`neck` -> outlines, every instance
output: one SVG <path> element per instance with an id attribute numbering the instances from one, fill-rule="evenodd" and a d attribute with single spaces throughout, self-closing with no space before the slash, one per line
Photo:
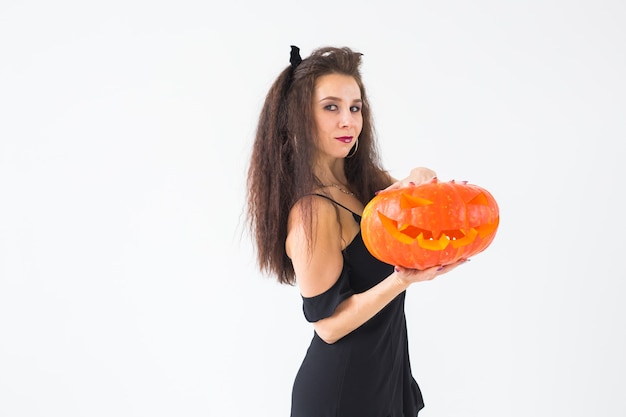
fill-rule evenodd
<path id="1" fill-rule="evenodd" d="M 347 185 L 348 183 L 344 170 L 344 159 L 335 159 L 329 163 L 317 163 L 314 172 L 315 176 L 320 182 L 324 184 L 328 184 Z"/>

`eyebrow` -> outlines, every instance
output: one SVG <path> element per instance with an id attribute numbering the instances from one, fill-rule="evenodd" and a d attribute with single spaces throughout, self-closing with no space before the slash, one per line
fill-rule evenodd
<path id="1" fill-rule="evenodd" d="M 337 101 L 341 101 L 343 100 L 339 98 L 334 96 L 328 96 L 319 100 L 319 102 L 322 102 L 328 100 Z M 362 99 L 360 98 L 352 100 L 353 103 L 362 103 Z"/>

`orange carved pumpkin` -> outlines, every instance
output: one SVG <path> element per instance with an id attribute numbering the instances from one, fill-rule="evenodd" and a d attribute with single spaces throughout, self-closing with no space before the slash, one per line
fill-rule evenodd
<path id="1" fill-rule="evenodd" d="M 365 245 L 372 255 L 383 262 L 408 268 L 421 269 L 439 265 L 446 265 L 475 255 L 486 249 L 494 239 L 499 223 L 499 208 L 493 196 L 486 189 L 464 182 L 442 182 L 434 178 L 431 182 L 382 192 L 373 198 L 364 209 L 361 222 L 362 237 Z"/>

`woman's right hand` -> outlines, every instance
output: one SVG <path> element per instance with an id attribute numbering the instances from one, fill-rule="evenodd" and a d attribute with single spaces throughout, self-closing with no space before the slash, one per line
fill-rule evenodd
<path id="1" fill-rule="evenodd" d="M 398 266 L 395 267 L 395 275 L 399 282 L 408 287 L 410 285 L 417 282 L 429 281 L 439 276 L 447 273 L 458 267 L 460 265 L 469 261 L 469 259 L 463 259 L 451 264 L 443 266 L 435 266 L 423 270 L 406 268 Z"/>

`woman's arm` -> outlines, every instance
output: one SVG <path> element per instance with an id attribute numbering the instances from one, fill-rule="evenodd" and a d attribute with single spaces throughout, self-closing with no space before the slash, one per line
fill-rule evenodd
<path id="1" fill-rule="evenodd" d="M 342 245 L 340 230 L 335 209 L 329 201 L 313 201 L 312 241 L 310 247 L 304 231 L 307 226 L 296 205 L 290 214 L 288 238 L 286 244 L 287 253 L 292 261 L 302 297 L 311 297 L 321 294 L 330 288 L 337 281 L 343 268 Z M 369 320 L 397 296 L 415 282 L 429 280 L 454 268 L 457 265 L 451 265 L 444 268 L 435 267 L 422 271 L 399 268 L 378 284 L 367 291 L 350 296 L 339 305 L 331 316 L 318 321 L 313 324 L 315 331 L 326 343 L 334 343 Z"/>
<path id="2" fill-rule="evenodd" d="M 463 262 L 463 261 L 443 267 L 434 267 L 424 270 L 416 270 L 396 268 L 394 272 L 378 284 L 365 292 L 355 294 L 348 298 L 339 305 L 332 316 L 314 323 L 314 327 L 318 335 L 327 343 L 332 344 L 348 334 L 369 320 L 381 310 L 397 296 L 412 284 L 418 282 L 431 280 L 438 276 L 450 271 Z"/>

